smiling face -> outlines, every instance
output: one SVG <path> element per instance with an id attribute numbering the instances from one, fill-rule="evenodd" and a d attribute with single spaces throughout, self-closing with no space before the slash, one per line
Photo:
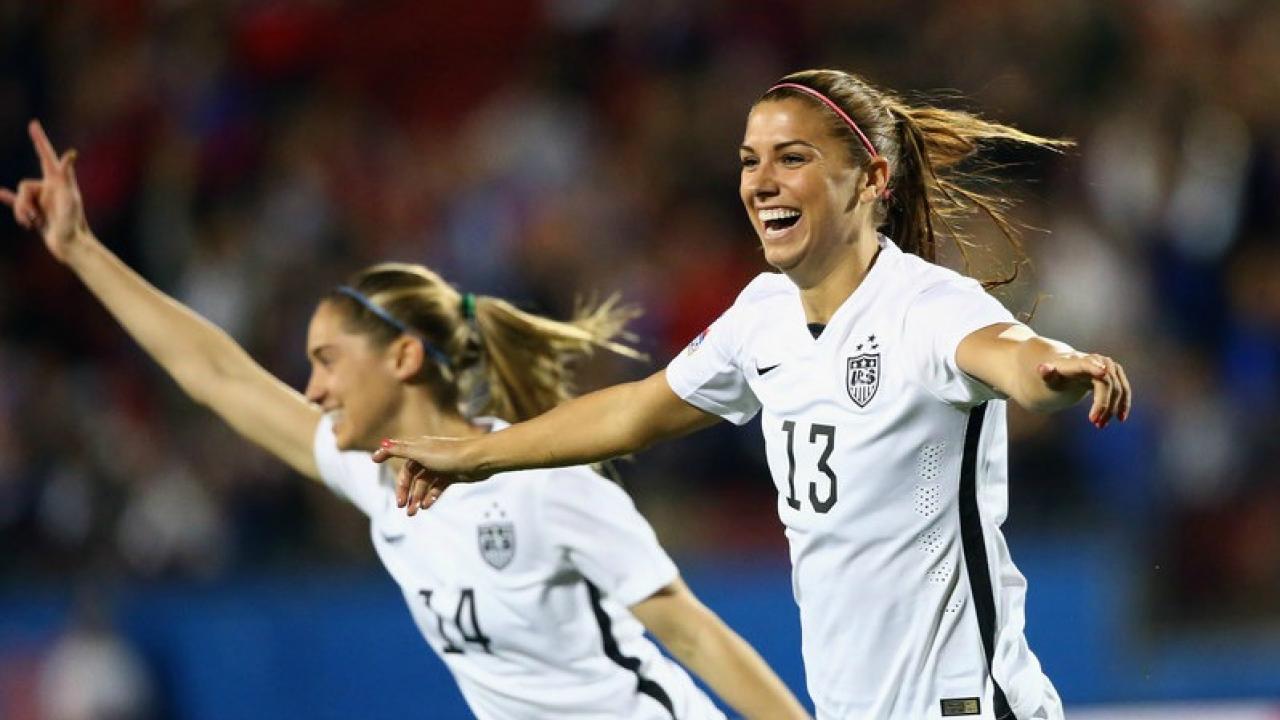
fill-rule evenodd
<path id="1" fill-rule="evenodd" d="M 387 348 L 376 347 L 366 335 L 350 332 L 343 326 L 346 319 L 343 311 L 330 302 L 322 302 L 316 309 L 308 328 L 307 349 L 312 368 L 305 395 L 333 416 L 336 444 L 340 450 L 374 450 L 382 438 L 392 434 L 390 424 L 403 400 L 404 386 L 394 373 L 394 363 Z"/>
<path id="2" fill-rule="evenodd" d="M 766 261 L 804 286 L 809 279 L 821 278 L 832 265 L 846 259 L 853 250 L 853 244 L 861 232 L 874 231 L 870 210 L 877 196 L 876 187 L 866 184 L 866 174 L 853 164 L 846 146 L 831 134 L 822 111 L 811 103 L 793 97 L 760 102 L 750 112 L 741 149 L 740 197 L 763 245 Z"/>

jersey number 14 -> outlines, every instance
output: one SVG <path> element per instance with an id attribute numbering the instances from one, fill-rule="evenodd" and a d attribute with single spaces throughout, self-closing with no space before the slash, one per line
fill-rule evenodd
<path id="1" fill-rule="evenodd" d="M 464 648 L 467 642 L 479 645 L 487 653 L 492 654 L 490 647 L 491 640 L 484 634 L 479 625 L 475 607 L 475 598 L 474 589 L 465 588 L 460 591 L 458 604 L 453 619 L 453 624 L 461 641 L 461 645 L 455 644 L 446 630 L 446 624 L 444 616 L 431 606 L 433 590 L 419 590 L 428 610 L 437 617 L 438 631 L 444 642 L 443 653 L 460 654 L 465 652 Z"/>
<path id="2" fill-rule="evenodd" d="M 817 423 L 811 424 L 808 439 L 809 444 L 817 444 L 820 438 L 824 438 L 825 442 L 820 456 L 817 461 L 817 469 L 826 479 L 827 491 L 820 498 L 819 489 L 819 479 L 809 481 L 808 500 L 814 511 L 821 514 L 829 512 L 836 504 L 838 493 L 837 477 L 828 462 L 834 449 L 836 427 Z M 781 427 L 787 436 L 786 448 L 788 464 L 787 482 L 788 488 L 787 504 L 794 510 L 801 510 L 802 504 L 796 493 L 796 479 L 795 440 L 796 422 L 786 419 Z"/>

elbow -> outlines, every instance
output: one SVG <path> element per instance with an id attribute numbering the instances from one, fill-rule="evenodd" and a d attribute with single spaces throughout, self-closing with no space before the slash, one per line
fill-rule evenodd
<path id="1" fill-rule="evenodd" d="M 203 380 L 208 374 L 195 369 L 175 368 L 171 375 L 173 379 L 182 391 L 194 402 L 205 407 L 210 407 L 212 400 L 211 384 Z"/>
<path id="2" fill-rule="evenodd" d="M 680 623 L 671 628 L 660 638 L 663 644 L 672 655 L 680 659 L 682 663 L 691 668 L 699 666 L 701 657 L 704 653 L 704 642 L 706 638 L 705 626 L 699 623 Z"/>
<path id="3" fill-rule="evenodd" d="M 649 628 L 667 650 L 688 667 L 697 667 L 700 661 L 708 652 L 708 645 L 713 642 L 713 629 L 719 625 L 719 619 L 699 604 L 691 604 L 675 609 L 669 609 L 660 623 L 655 623 Z"/>

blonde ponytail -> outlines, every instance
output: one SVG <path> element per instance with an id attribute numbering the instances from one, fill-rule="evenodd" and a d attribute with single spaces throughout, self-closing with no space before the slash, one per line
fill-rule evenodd
<path id="1" fill-rule="evenodd" d="M 363 270 L 325 298 L 345 309 L 350 330 L 368 335 L 375 342 L 388 343 L 405 331 L 419 337 L 432 360 L 424 369 L 423 378 L 432 385 L 442 405 L 458 407 L 469 415 L 492 415 L 514 423 L 539 415 L 572 396 L 573 389 L 573 361 L 601 349 L 638 360 L 646 358 L 627 344 L 635 338 L 624 330 L 628 322 L 640 314 L 638 309 L 620 304 L 616 295 L 600 303 L 581 304 L 570 321 L 557 321 L 521 310 L 499 298 L 460 293 L 437 274 L 419 264 L 383 263 Z"/>

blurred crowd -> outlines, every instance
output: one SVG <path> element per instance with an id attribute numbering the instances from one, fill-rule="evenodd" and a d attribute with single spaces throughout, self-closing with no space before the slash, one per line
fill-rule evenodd
<path id="1" fill-rule="evenodd" d="M 1020 534 L 1105 537 L 1136 559 L 1155 622 L 1217 624 L 1280 616 L 1280 139 L 1280 4 L 1266 0 L 1092 0 L 1060 4 L 1004 0 L 863 1 L 473 0 L 467 3 L 313 0 L 91 0 L 63 3 L 0 2 L 0 184 L 37 172 L 24 124 L 39 116 L 59 147 L 75 147 L 85 203 L 96 234 L 148 279 L 227 330 L 270 370 L 301 389 L 308 372 L 303 335 L 316 298 L 348 274 L 380 259 L 425 262 L 467 291 L 504 296 L 527 308 L 564 317 L 579 297 L 617 292 L 646 311 L 634 327 L 651 364 L 600 359 L 582 367 L 584 388 L 653 372 L 718 315 L 763 264 L 737 196 L 737 146 L 749 104 L 783 73 L 815 65 L 853 70 L 882 86 L 980 112 L 1035 133 L 1073 138 L 1079 146 L 1060 155 L 995 153 L 1028 233 L 1018 280 L 997 294 L 1042 332 L 1123 360 L 1138 398 L 1131 422 L 1096 432 L 1080 409 L 1045 418 L 1011 410 L 1013 550 Z M 70 577 L 213 578 L 244 570 L 372 561 L 362 517 L 241 440 L 180 394 L 39 241 L 0 221 L 0 544 L 0 581 L 60 582 Z M 782 537 L 757 431 L 720 428 L 619 464 L 621 474 L 673 553 L 781 553 Z M 1008 275 L 1017 259 L 985 225 L 972 224 L 969 272 L 982 278 Z M 964 266 L 953 244 L 947 262 Z"/>

